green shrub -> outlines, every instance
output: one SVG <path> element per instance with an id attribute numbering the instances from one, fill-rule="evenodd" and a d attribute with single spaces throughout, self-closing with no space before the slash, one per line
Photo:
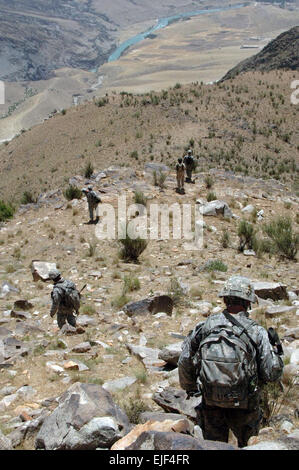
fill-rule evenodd
<path id="1" fill-rule="evenodd" d="M 21 199 L 21 204 L 27 204 L 36 203 L 36 198 L 34 198 L 31 192 L 27 191 L 25 191 Z"/>
<path id="2" fill-rule="evenodd" d="M 213 192 L 209 192 L 207 195 L 207 201 L 210 202 L 214 200 L 217 200 L 217 195 Z"/>
<path id="3" fill-rule="evenodd" d="M 173 277 L 170 281 L 170 287 L 168 292 L 168 296 L 171 297 L 174 306 L 178 306 L 186 304 L 185 303 L 185 301 L 186 295 L 182 287 L 177 278 Z"/>
<path id="4" fill-rule="evenodd" d="M 64 191 L 64 195 L 67 200 L 80 199 L 81 199 L 82 195 L 82 193 L 80 189 L 75 186 L 71 185 L 68 185 L 70 186 Z"/>
<path id="5" fill-rule="evenodd" d="M 255 241 L 255 230 L 252 224 L 246 221 L 247 220 L 241 220 L 239 224 L 238 230 L 238 234 L 240 241 L 239 247 L 239 251 L 243 252 L 246 247 L 249 249 L 253 249 L 253 245 Z"/>
<path id="6" fill-rule="evenodd" d="M 298 250 L 299 240 L 299 233 L 293 233 L 292 222 L 289 217 L 280 216 L 264 226 L 264 231 L 269 238 L 271 239 L 274 252 L 278 254 L 287 259 L 294 260 L 296 256 Z"/>
<path id="7" fill-rule="evenodd" d="M 130 396 L 129 401 L 124 402 L 122 406 L 125 412 L 129 419 L 130 423 L 134 424 L 138 424 L 139 420 L 140 414 L 144 412 L 149 411 L 149 408 L 143 401 L 136 397 L 131 397 Z"/>
<path id="8" fill-rule="evenodd" d="M 123 292 L 125 295 L 128 291 L 129 292 L 135 291 L 140 289 L 140 282 L 138 278 L 129 276 L 125 276 L 124 279 L 124 283 Z"/>
<path id="9" fill-rule="evenodd" d="M 209 272 L 214 271 L 218 271 L 227 272 L 228 267 L 220 260 L 212 260 L 208 262 L 205 267 L 205 270 Z"/>
<path id="10" fill-rule="evenodd" d="M 211 189 L 214 184 L 214 180 L 211 176 L 207 175 L 209 176 L 206 176 L 204 181 L 207 189 Z"/>
<path id="11" fill-rule="evenodd" d="M 156 172 L 158 171 L 154 171 L 153 174 L 154 186 L 157 186 L 161 188 L 162 190 L 165 186 L 165 181 L 167 177 L 167 174 L 162 172 L 163 171 Z"/>
<path id="12" fill-rule="evenodd" d="M 121 308 L 129 302 L 130 302 L 131 299 L 130 298 L 125 295 L 127 294 L 121 293 L 123 294 L 119 295 L 112 299 L 111 304 L 111 306 L 119 309 Z"/>
<path id="13" fill-rule="evenodd" d="M 122 239 L 118 240 L 121 245 L 120 254 L 121 259 L 128 262 L 137 262 L 139 257 L 146 248 L 148 243 L 148 241 L 139 237 L 135 239 L 131 238 L 128 234 L 127 227 L 126 230 L 126 237 Z"/>
<path id="14" fill-rule="evenodd" d="M 223 248 L 228 248 L 228 247 L 230 243 L 230 239 L 229 232 L 225 229 L 222 234 L 221 239 L 221 244 Z"/>
<path id="15" fill-rule="evenodd" d="M 94 168 L 91 162 L 88 162 L 85 167 L 84 170 L 84 174 L 85 178 L 88 178 L 89 179 L 92 175 L 94 171 Z"/>
<path id="16" fill-rule="evenodd" d="M 8 203 L 6 203 L 2 200 L 0 200 L 0 222 L 2 222 L 9 219 L 13 217 L 14 212 L 14 208 Z"/>
<path id="17" fill-rule="evenodd" d="M 145 195 L 140 191 L 135 191 L 134 194 L 134 200 L 135 204 L 140 204 L 146 206 L 147 204 L 147 199 Z"/>

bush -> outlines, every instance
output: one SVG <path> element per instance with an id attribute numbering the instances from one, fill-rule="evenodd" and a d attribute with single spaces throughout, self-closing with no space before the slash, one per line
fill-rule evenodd
<path id="1" fill-rule="evenodd" d="M 34 198 L 31 192 L 27 191 L 25 191 L 21 199 L 21 204 L 27 204 L 36 203 L 36 198 Z"/>
<path id="2" fill-rule="evenodd" d="M 9 219 L 13 217 L 14 212 L 14 208 L 8 203 L 6 203 L 2 200 L 0 200 L 0 222 L 2 222 Z"/>
<path id="3" fill-rule="evenodd" d="M 154 186 L 159 186 L 162 190 L 165 186 L 165 181 L 167 177 L 167 174 L 162 172 L 160 170 L 158 174 L 157 171 L 155 171 L 153 172 Z"/>
<path id="4" fill-rule="evenodd" d="M 186 295 L 183 288 L 177 279 L 175 277 L 170 280 L 170 288 L 168 292 L 169 297 L 171 297 L 174 306 L 184 305 L 185 301 Z"/>
<path id="5" fill-rule="evenodd" d="M 238 235 L 240 240 L 239 251 L 243 252 L 247 245 L 248 249 L 253 249 L 253 247 L 255 240 L 255 230 L 252 224 L 246 221 L 247 220 L 241 220 L 239 224 L 238 231 Z"/>
<path id="6" fill-rule="evenodd" d="M 131 262 L 137 262 L 139 257 L 146 248 L 148 243 L 148 241 L 139 237 L 135 239 L 130 238 L 129 234 L 128 236 L 127 227 L 126 230 L 126 237 L 122 239 L 118 240 L 122 246 L 120 250 L 120 256 L 124 261 Z"/>
<path id="7" fill-rule="evenodd" d="M 209 192 L 207 195 L 207 201 L 210 202 L 214 200 L 217 200 L 217 195 L 213 192 Z"/>
<path id="8" fill-rule="evenodd" d="M 92 175 L 94 171 L 94 168 L 91 162 L 88 162 L 85 167 L 84 172 L 84 176 L 89 179 Z"/>
<path id="9" fill-rule="evenodd" d="M 222 234 L 221 240 L 221 244 L 223 248 L 228 248 L 228 247 L 230 243 L 230 239 L 229 232 L 225 229 Z"/>
<path id="10" fill-rule="evenodd" d="M 205 267 L 205 270 L 209 272 L 214 271 L 218 271 L 227 272 L 228 267 L 220 260 L 212 260 L 207 263 Z"/>
<path id="11" fill-rule="evenodd" d="M 146 206 L 147 204 L 147 199 L 145 195 L 140 191 L 135 191 L 134 194 L 134 200 L 135 204 L 140 204 Z"/>
<path id="12" fill-rule="evenodd" d="M 82 195 L 82 193 L 80 189 L 75 186 L 71 185 L 69 185 L 69 187 L 65 190 L 64 195 L 67 200 L 80 199 L 81 199 Z"/>
<path id="13" fill-rule="evenodd" d="M 210 176 L 206 176 L 204 181 L 207 189 L 211 189 L 214 184 L 214 179 Z"/>
<path id="14" fill-rule="evenodd" d="M 127 294 L 125 293 L 130 292 L 135 291 L 140 289 L 140 282 L 138 278 L 135 278 L 130 276 L 126 276 L 125 275 L 124 280 L 123 294 Z"/>
<path id="15" fill-rule="evenodd" d="M 299 241 L 299 233 L 293 233 L 292 222 L 290 218 L 288 217 L 279 216 L 268 224 L 264 226 L 264 231 L 269 238 L 271 239 L 274 252 L 279 254 L 283 257 L 291 260 L 295 260 L 298 249 Z"/>

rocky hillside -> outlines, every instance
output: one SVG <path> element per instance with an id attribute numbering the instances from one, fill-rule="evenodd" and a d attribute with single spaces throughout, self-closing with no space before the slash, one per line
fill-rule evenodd
<path id="1" fill-rule="evenodd" d="M 245 60 L 232 69 L 223 77 L 222 81 L 235 77 L 236 75 L 250 71 L 260 71 L 267 72 L 273 70 L 285 69 L 286 70 L 299 70 L 299 58 L 298 54 L 299 46 L 299 26 L 296 26 L 278 36 L 278 37 L 265 46 L 261 52 L 256 55 Z"/>
<path id="2" fill-rule="evenodd" d="M 168 90 L 137 95 L 122 92 L 109 95 L 91 102 L 52 114 L 46 122 L 20 134 L 11 141 L 0 145 L 0 169 L 1 173 L 0 198 L 18 205 L 26 191 L 35 200 L 40 194 L 59 188 L 66 189 L 70 178 L 76 173 L 83 175 L 90 164 L 99 170 L 108 167 L 106 163 L 143 170 L 145 163 L 156 162 L 165 164 L 173 168 L 176 161 L 191 145 L 198 162 L 197 171 L 205 171 L 214 168 L 224 169 L 235 174 L 279 181 L 287 184 L 290 190 L 296 190 L 299 140 L 298 135 L 298 106 L 292 104 L 290 84 L 294 77 L 293 72 L 275 71 L 267 73 L 259 72 L 244 74 L 224 83 L 208 85 L 196 82 L 190 85 L 177 84 Z"/>
<path id="3" fill-rule="evenodd" d="M 253 306 L 251 316 L 265 327 L 275 326 L 283 342 L 285 367 L 281 387 L 266 389 L 264 395 L 264 420 L 260 435 L 250 439 L 249 449 L 299 449 L 298 397 L 299 347 L 298 316 L 299 301 L 298 270 L 296 260 L 289 260 L 278 251 L 271 249 L 263 228 L 276 217 L 284 215 L 291 219 L 294 233 L 298 232 L 298 198 L 284 185 L 276 181 L 237 176 L 222 170 L 197 173 L 195 183 L 187 185 L 185 196 L 177 195 L 175 173 L 164 165 L 153 162 L 140 169 L 117 166 L 96 167 L 90 180 L 73 172 L 72 183 L 80 186 L 91 181 L 101 193 L 102 201 L 118 208 L 118 196 L 126 196 L 128 205 L 135 200 L 134 191 L 144 192 L 149 210 L 151 203 L 186 203 L 199 207 L 203 217 L 204 236 L 202 251 L 185 251 L 184 240 L 150 240 L 138 263 L 125 263 L 119 253 L 119 243 L 115 240 L 98 240 L 95 235 L 95 226 L 86 224 L 88 217 L 86 200 L 80 199 L 66 200 L 60 188 L 42 195 L 36 204 L 22 206 L 12 220 L 2 225 L 0 231 L 1 278 L 0 285 L 0 448 L 29 449 L 139 449 L 144 447 L 155 450 L 233 450 L 237 448 L 235 439 L 232 435 L 228 444 L 202 440 L 201 428 L 196 425 L 194 409 L 200 398 L 187 399 L 179 385 L 177 363 L 183 339 L 197 323 L 222 310 L 222 301 L 216 296 L 226 279 L 236 273 L 250 277 L 254 283 L 260 303 Z M 48 263 L 54 263 L 66 278 L 74 281 L 80 289 L 86 283 L 77 329 L 65 327 L 59 332 L 56 320 L 49 317 L 51 285 L 43 281 L 49 268 Z M 256 237 L 264 239 L 263 249 L 239 251 L 238 227 L 242 219 L 254 227 Z M 155 185 L 154 170 L 166 174 L 159 186 Z M 215 212 L 215 196 L 219 201 Z"/>

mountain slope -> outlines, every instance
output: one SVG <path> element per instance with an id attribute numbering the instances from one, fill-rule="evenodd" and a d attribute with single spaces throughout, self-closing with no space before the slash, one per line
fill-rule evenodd
<path id="1" fill-rule="evenodd" d="M 232 78 L 238 74 L 250 71 L 268 71 L 281 69 L 298 70 L 299 68 L 299 26 L 296 26 L 278 36 L 278 37 L 265 46 L 261 52 L 256 55 L 245 60 L 232 69 L 224 76 L 222 80 L 226 80 Z"/>

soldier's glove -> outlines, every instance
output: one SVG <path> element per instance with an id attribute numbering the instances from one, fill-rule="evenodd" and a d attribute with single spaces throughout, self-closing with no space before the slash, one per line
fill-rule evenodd
<path id="1" fill-rule="evenodd" d="M 283 350 L 282 345 L 280 341 L 280 339 L 275 329 L 270 327 L 268 330 L 268 337 L 271 345 L 275 347 L 278 355 L 283 355 Z"/>

